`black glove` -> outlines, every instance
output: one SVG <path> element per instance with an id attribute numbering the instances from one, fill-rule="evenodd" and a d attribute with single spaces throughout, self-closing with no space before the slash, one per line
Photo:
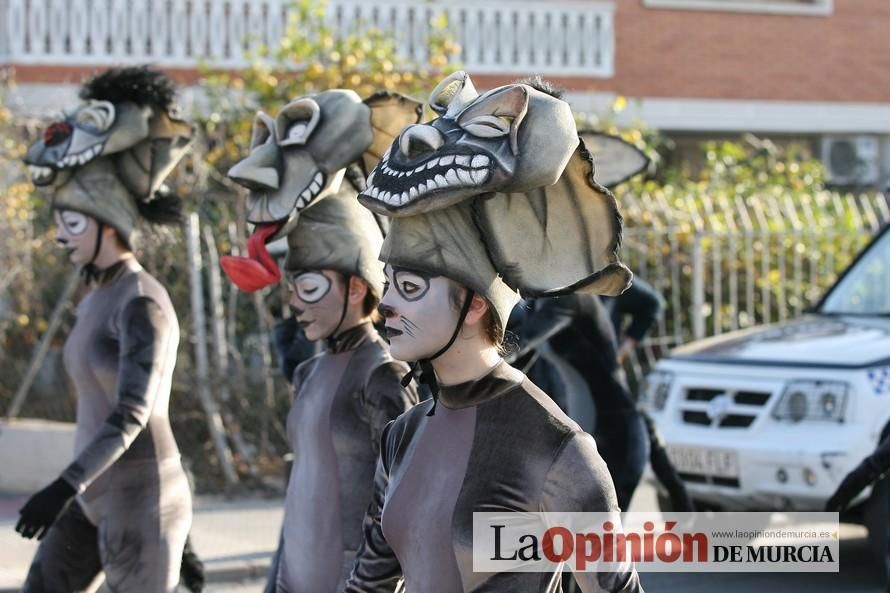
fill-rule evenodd
<path id="1" fill-rule="evenodd" d="M 76 495 L 76 490 L 67 482 L 60 477 L 48 486 L 31 497 L 19 511 L 21 516 L 15 528 L 23 537 L 30 539 L 36 536 L 38 540 L 42 539 L 50 527 L 67 508 L 71 503 Z"/>
<path id="2" fill-rule="evenodd" d="M 845 509 L 854 498 L 866 487 L 875 481 L 879 476 L 867 459 L 862 463 L 849 473 L 842 481 L 834 493 L 828 500 L 825 506 L 825 510 L 829 512 L 839 512 Z"/>
<path id="3" fill-rule="evenodd" d="M 204 564 L 197 555 L 191 545 L 190 535 L 186 540 L 182 556 L 180 572 L 180 579 L 187 589 L 193 593 L 202 593 L 205 585 L 205 571 Z"/>
<path id="4" fill-rule="evenodd" d="M 314 345 L 306 339 L 294 316 L 278 322 L 272 331 L 273 343 L 279 367 L 288 383 L 292 381 L 295 368 L 302 362 L 313 356 L 315 352 Z"/>

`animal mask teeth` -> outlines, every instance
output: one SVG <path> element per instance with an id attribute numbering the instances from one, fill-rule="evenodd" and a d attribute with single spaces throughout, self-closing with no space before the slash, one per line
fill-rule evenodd
<path id="1" fill-rule="evenodd" d="M 59 168 L 82 166 L 88 163 L 101 153 L 103 146 L 101 145 L 96 145 L 79 152 L 79 153 L 66 155 L 55 164 Z"/>
<path id="2" fill-rule="evenodd" d="M 28 166 L 29 175 L 34 183 L 40 183 L 46 181 L 53 176 L 53 170 L 48 167 L 33 165 Z"/>
<path id="3" fill-rule="evenodd" d="M 313 178 L 312 182 L 301 193 L 297 200 L 296 205 L 297 209 L 301 209 L 305 207 L 313 201 L 315 197 L 319 194 L 324 185 L 324 176 L 321 172 L 317 172 Z"/>
<path id="4" fill-rule="evenodd" d="M 384 160 L 367 178 L 367 189 L 362 193 L 392 206 L 399 206 L 412 201 L 426 192 L 441 189 L 471 187 L 483 184 L 489 177 L 490 158 L 484 154 L 472 157 L 465 155 L 447 155 L 422 163 L 412 170 L 395 170 Z M 423 176 L 423 181 L 401 191 L 385 188 L 393 180 L 413 175 Z"/>

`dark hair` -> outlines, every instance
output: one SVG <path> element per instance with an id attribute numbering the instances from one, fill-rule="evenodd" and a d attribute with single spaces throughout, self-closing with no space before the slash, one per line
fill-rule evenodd
<path id="1" fill-rule="evenodd" d="M 539 91 L 558 99 L 561 99 L 565 91 L 552 83 L 544 79 L 539 75 L 535 75 L 518 81 L 518 83 L 527 85 Z"/>
<path id="2" fill-rule="evenodd" d="M 488 309 L 480 322 L 487 342 L 496 348 L 501 355 L 505 354 L 506 350 L 504 347 L 502 336 L 504 332 L 493 311 L 493 307 L 487 299 Z M 463 306 L 467 289 L 461 286 L 456 282 L 449 280 L 449 299 L 452 306 L 459 311 Z"/>
<path id="3" fill-rule="evenodd" d="M 124 247 L 129 251 L 133 251 L 132 241 L 125 238 L 121 232 L 114 227 L 115 236 L 120 245 Z"/>
<path id="4" fill-rule="evenodd" d="M 369 287 L 362 304 L 362 312 L 364 317 L 370 317 L 372 322 L 376 324 L 383 318 L 378 310 L 378 307 L 380 299 L 371 291 Z"/>
<path id="5" fill-rule="evenodd" d="M 151 224 L 156 225 L 177 225 L 182 223 L 184 219 L 182 208 L 182 200 L 168 189 L 163 187 L 154 193 L 152 200 L 136 200 L 136 205 L 142 218 Z"/>
<path id="6" fill-rule="evenodd" d="M 363 192 L 366 188 L 366 179 L 360 167 L 355 162 L 346 166 L 344 177 L 357 192 Z"/>
<path id="7" fill-rule="evenodd" d="M 164 111 L 170 111 L 174 101 L 176 92 L 174 82 L 164 74 L 144 66 L 137 67 L 112 68 L 86 81 L 79 93 L 80 98 L 84 100 L 103 100 L 115 103 L 129 102 L 142 106 L 153 106 Z"/>
<path id="8" fill-rule="evenodd" d="M 377 308 L 380 300 L 373 292 L 368 282 L 359 276 L 349 275 L 342 272 L 338 272 L 344 296 L 348 291 L 348 284 L 347 279 L 353 277 L 357 278 L 366 284 L 367 288 L 366 294 L 362 302 L 362 317 L 370 317 L 372 322 L 376 324 L 381 320 L 381 316 Z"/>

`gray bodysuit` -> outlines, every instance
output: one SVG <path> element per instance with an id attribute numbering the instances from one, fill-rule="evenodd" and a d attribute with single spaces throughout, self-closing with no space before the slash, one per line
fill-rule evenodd
<path id="1" fill-rule="evenodd" d="M 417 395 L 413 388 L 403 388 L 399 382 L 408 370 L 406 365 L 392 359 L 385 344 L 369 322 L 348 330 L 329 344 L 328 350 L 301 364 L 294 373 L 294 402 L 286 423 L 294 457 L 287 493 L 282 543 L 278 562 L 277 589 L 284 593 L 334 593 L 341 590 L 352 567 L 362 534 L 362 518 L 372 499 L 374 474 L 382 432 L 386 424 L 417 402 Z M 395 583 L 384 590 L 393 591 Z"/>
<path id="2" fill-rule="evenodd" d="M 442 388 L 435 414 L 427 416 L 434 402 L 424 401 L 387 426 L 375 480 L 374 500 L 364 521 L 364 540 L 345 590 L 349 593 L 375 593 L 387 590 L 403 574 L 406 593 L 553 593 L 560 590 L 560 579 L 554 573 L 473 573 L 472 552 L 473 511 L 566 512 L 601 512 L 617 510 L 614 487 L 592 437 L 581 429 L 519 371 L 502 362 L 480 380 Z M 574 576 L 584 593 L 604 591 L 628 593 L 642 591 L 636 571 L 630 565 L 625 573 L 579 573 Z"/>
<path id="3" fill-rule="evenodd" d="M 39 547 L 24 590 L 30 592 L 81 591 L 102 570 L 107 591 L 137 593 L 173 592 L 179 580 L 180 559 L 191 522 L 191 494 L 168 418 L 170 390 L 179 339 L 178 321 L 166 290 L 130 256 L 102 273 L 95 288 L 78 305 L 76 323 L 64 347 L 64 362 L 77 394 L 75 458 L 61 476 L 79 492 L 78 500 L 53 525 Z"/>

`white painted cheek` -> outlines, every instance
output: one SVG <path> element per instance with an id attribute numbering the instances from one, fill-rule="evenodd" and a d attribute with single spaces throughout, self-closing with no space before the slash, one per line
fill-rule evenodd
<path id="1" fill-rule="evenodd" d="M 442 278 L 435 278 L 430 290 L 423 300 L 425 303 L 424 322 L 432 338 L 441 348 L 453 334 L 458 315 L 455 311 L 450 299 L 448 282 Z"/>
<path id="2" fill-rule="evenodd" d="M 447 290 L 443 295 L 437 294 L 436 290 L 432 290 L 417 302 L 412 303 L 411 312 L 406 314 L 414 324 L 415 342 L 415 347 L 418 351 L 416 356 L 423 357 L 429 357 L 436 353 L 448 342 L 454 329 L 454 322 L 448 297 Z"/>
<path id="3" fill-rule="evenodd" d="M 93 256 L 96 246 L 97 236 L 99 231 L 97 226 L 93 224 L 85 224 L 85 230 L 77 235 L 69 236 L 69 245 L 75 247 L 76 251 L 72 255 L 72 259 L 77 263 L 87 263 Z"/>
<path id="4" fill-rule="evenodd" d="M 390 325 L 403 332 L 402 334 L 392 338 L 390 344 L 391 353 L 395 359 L 409 362 L 417 360 L 431 353 L 426 343 L 427 333 L 424 326 L 423 309 L 418 302 L 411 302 L 405 301 L 398 295 L 390 296 L 386 304 L 394 309 L 397 314 L 396 320 L 388 321 Z M 412 327 L 411 332 L 406 331 L 406 320 Z M 393 287 L 388 294 L 397 292 Z"/>

